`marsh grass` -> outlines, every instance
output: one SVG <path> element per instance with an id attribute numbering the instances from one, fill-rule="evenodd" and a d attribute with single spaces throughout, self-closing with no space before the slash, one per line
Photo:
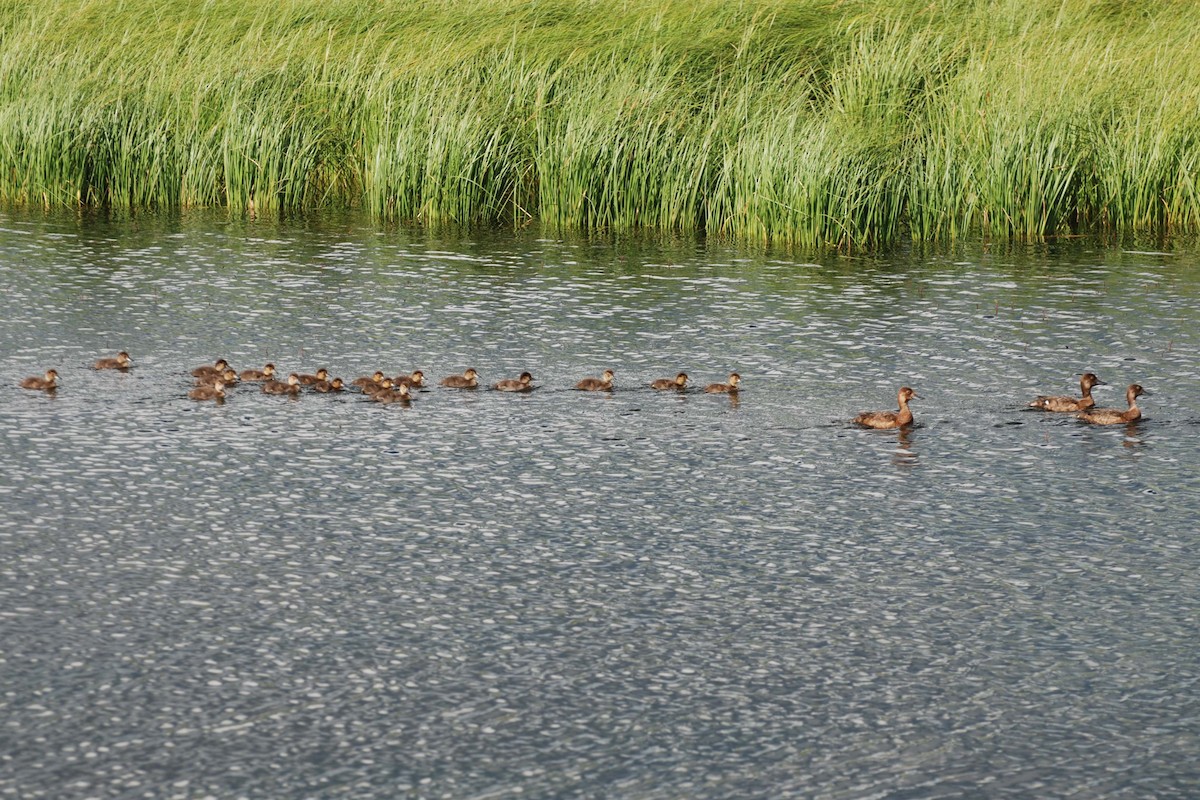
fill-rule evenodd
<path id="1" fill-rule="evenodd" d="M 694 231 L 745 242 L 844 248 L 975 235 L 1032 238 L 1072 232 L 1178 234 L 1200 230 L 1200 7 L 1186 1 L 1134 5 L 1096 0 L 962 2 L 767 0 L 745 2 L 442 0 L 366 3 L 359 0 L 287 0 L 281 3 L 66 0 L 30 4 L 0 1 L 0 202 L 116 209 L 224 207 L 232 214 L 278 214 L 325 207 L 363 208 L 379 220 L 443 224 L 539 224 L 553 230 Z"/>

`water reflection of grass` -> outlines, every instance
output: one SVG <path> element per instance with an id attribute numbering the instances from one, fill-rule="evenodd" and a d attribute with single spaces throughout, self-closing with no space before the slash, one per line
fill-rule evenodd
<path id="1" fill-rule="evenodd" d="M 296 0 L 281 7 L 224 0 L 111 5 L 53 0 L 0 6 L 5 57 L 0 67 L 0 200 L 35 205 L 107 204 L 117 208 L 218 206 L 258 214 L 331 206 L 363 207 L 380 219 L 445 224 L 539 221 L 562 230 L 697 230 L 746 242 L 858 245 L 901 238 L 942 239 L 969 233 L 1031 237 L 1082 230 L 1176 232 L 1200 230 L 1200 60 L 1200 8 L 1189 2 L 1130 4 L 1020 0 L 986 4 L 809 0 L 667 3 L 483 0 L 365 4 L 342 0 Z"/>

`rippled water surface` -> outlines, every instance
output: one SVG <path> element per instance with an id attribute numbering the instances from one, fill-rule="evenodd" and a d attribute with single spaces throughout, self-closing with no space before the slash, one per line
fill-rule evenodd
<path id="1" fill-rule="evenodd" d="M 806 262 L 695 245 L 568 242 L 505 233 L 444 240 L 335 220 L 285 226 L 200 220 L 82 221 L 0 216 L 0 797 L 899 798 L 983 797 L 1186 798 L 1200 797 L 1200 358 L 1200 262 L 1195 251 L 1137 251 L 1074 243 Z M 219 356 L 243 370 L 273 360 L 285 373 L 327 366 L 340 377 L 421 369 L 436 378 L 475 366 L 487 384 L 529 370 L 539 388 L 530 395 L 428 389 L 408 407 L 373 405 L 360 395 L 271 397 L 242 385 L 221 405 L 188 400 L 189 369 Z M 1083 370 L 1100 374 L 1099 404 L 1121 406 L 1128 382 L 1150 389 L 1140 424 L 1105 429 L 1022 408 L 1036 393 L 1075 393 Z M 856 430 L 846 422 L 861 410 L 893 408 L 898 385 L 915 386 L 917 425 L 907 433 Z M 652 392 L 645 384 L 684 369 L 699 387 L 739 371 L 741 397 Z M 55 367 L 63 379 L 54 396 L 17 388 L 19 379 Z M 89 363 L 126 348 L 136 362 L 129 374 L 92 372 Z M 570 391 L 578 378 L 615 370 L 612 396 Z"/>

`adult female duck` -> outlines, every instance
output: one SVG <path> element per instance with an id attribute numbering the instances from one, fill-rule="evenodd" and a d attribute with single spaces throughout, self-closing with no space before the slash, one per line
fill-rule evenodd
<path id="1" fill-rule="evenodd" d="M 1104 408 L 1090 409 L 1077 414 L 1077 418 L 1090 424 L 1105 425 L 1119 424 L 1131 422 L 1141 418 L 1141 412 L 1136 403 L 1136 398 L 1140 396 L 1147 396 L 1151 394 L 1138 384 L 1132 384 L 1127 387 L 1126 396 L 1128 409 L 1124 411 L 1118 409 Z"/>
<path id="2" fill-rule="evenodd" d="M 878 411 L 862 413 L 854 418 L 853 423 L 866 427 L 876 429 L 895 429 L 910 425 L 913 421 L 913 415 L 908 406 L 909 401 L 919 398 L 915 391 L 909 387 L 905 386 L 899 389 L 898 394 L 899 411 Z"/>
<path id="3" fill-rule="evenodd" d="M 1090 390 L 1095 386 L 1108 385 L 1092 373 L 1088 372 L 1082 375 L 1080 383 L 1082 397 L 1078 398 L 1066 396 L 1039 396 L 1027 405 L 1030 407 L 1055 412 L 1077 412 L 1092 408 L 1095 404 Z"/>

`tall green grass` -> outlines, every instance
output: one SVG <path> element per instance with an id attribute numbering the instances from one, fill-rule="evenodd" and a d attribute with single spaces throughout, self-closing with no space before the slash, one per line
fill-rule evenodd
<path id="1" fill-rule="evenodd" d="M 379 219 L 428 223 L 540 225 L 563 230 L 679 230 L 749 242 L 850 247 L 976 235 L 1033 238 L 1069 232 L 1191 234 L 1200 229 L 1200 4 L 1182 0 L 1135 4 L 1106 0 L 742 0 L 646 0 L 287 0 L 259 4 L 240 0 L 0 0 L 0 203 L 55 207 L 85 205 L 127 210 L 216 206 L 235 214 L 275 214 L 333 206 L 361 208 Z"/>

